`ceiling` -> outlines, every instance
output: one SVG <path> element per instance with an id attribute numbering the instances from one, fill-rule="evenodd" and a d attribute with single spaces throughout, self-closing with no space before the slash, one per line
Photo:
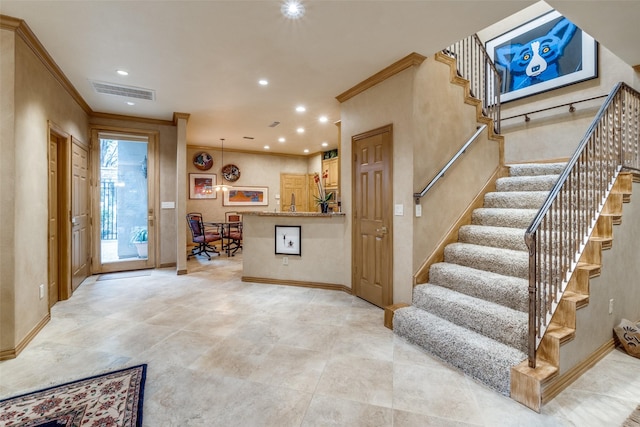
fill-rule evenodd
<path id="1" fill-rule="evenodd" d="M 338 134 L 335 122 L 340 120 L 340 106 L 335 97 L 412 52 L 429 55 L 536 2 L 532 0 L 409 1 L 399 0 L 302 0 L 307 13 L 299 20 L 286 19 L 280 12 L 282 2 L 269 0 L 199 1 L 55 1 L 1 0 L 0 13 L 25 20 L 42 44 L 93 111 L 172 121 L 174 111 L 190 114 L 187 131 L 187 144 L 198 146 L 219 146 L 222 137 L 226 148 L 260 151 L 268 144 L 270 152 L 302 155 L 305 149 L 312 153 L 336 147 Z M 551 0 L 546 1 L 632 66 L 640 63 L 640 24 L 640 1 L 604 1 Z M 95 93 L 89 80 L 155 90 L 155 100 L 139 100 Z M 126 78 L 115 73 L 119 68 L 130 72 Z M 306 107 L 304 114 L 294 111 L 299 104 Z M 258 79 L 269 80 L 269 86 L 259 86 Z M 317 120 L 322 114 L 329 119 L 325 124 Z M 306 129 L 302 135 L 296 132 L 298 126 Z M 129 100 L 136 102 L 133 106 L 125 104 Z"/>

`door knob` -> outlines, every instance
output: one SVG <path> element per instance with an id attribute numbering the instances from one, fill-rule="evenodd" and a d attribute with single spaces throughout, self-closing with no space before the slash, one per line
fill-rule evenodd
<path id="1" fill-rule="evenodd" d="M 388 231 L 386 226 L 382 226 L 381 228 L 377 229 L 376 230 L 377 233 L 382 235 L 387 234 Z"/>

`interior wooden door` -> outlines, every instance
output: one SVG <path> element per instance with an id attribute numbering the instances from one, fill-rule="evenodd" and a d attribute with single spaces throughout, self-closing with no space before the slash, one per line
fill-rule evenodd
<path id="1" fill-rule="evenodd" d="M 308 198 L 307 183 L 308 179 L 306 174 L 281 174 L 281 187 L 280 191 L 281 211 L 290 211 L 292 198 L 293 194 L 295 201 L 296 212 L 306 212 L 308 207 Z"/>
<path id="2" fill-rule="evenodd" d="M 60 263 L 59 252 L 59 208 L 58 203 L 59 199 L 58 172 L 58 140 L 54 135 L 50 135 L 49 148 L 49 170 L 48 187 L 49 197 L 48 222 L 48 303 L 50 308 L 60 299 L 59 286 L 60 280 L 58 267 Z"/>
<path id="3" fill-rule="evenodd" d="M 392 131 L 391 125 L 352 137 L 354 158 L 353 193 L 354 218 L 353 223 L 353 287 L 356 295 L 380 307 L 384 307 L 392 304 L 393 251 L 392 226 L 392 181 L 391 177 Z"/>
<path id="4" fill-rule="evenodd" d="M 88 147 L 84 146 L 78 141 L 74 139 L 72 146 L 72 201 L 71 224 L 72 236 L 71 240 L 72 246 L 72 290 L 75 290 L 84 279 L 89 275 L 90 269 L 90 246 L 89 242 L 90 236 L 89 224 L 90 210 L 90 190 L 88 176 L 88 164 L 89 154 Z"/>

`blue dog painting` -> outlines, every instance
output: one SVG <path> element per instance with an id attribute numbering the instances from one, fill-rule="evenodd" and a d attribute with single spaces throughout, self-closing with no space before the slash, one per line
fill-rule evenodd
<path id="1" fill-rule="evenodd" d="M 504 69 L 502 93 L 504 93 L 520 89 L 557 78 L 565 74 L 581 70 L 582 65 L 580 55 L 574 58 L 566 58 L 565 52 L 570 43 L 577 45 L 580 41 L 580 37 L 574 37 L 578 29 L 575 25 L 565 18 L 561 17 L 549 23 L 546 27 L 537 29 L 546 32 L 541 35 L 539 31 L 531 31 L 496 48 L 494 61 L 498 67 Z M 582 52 L 579 44 L 573 51 Z"/>

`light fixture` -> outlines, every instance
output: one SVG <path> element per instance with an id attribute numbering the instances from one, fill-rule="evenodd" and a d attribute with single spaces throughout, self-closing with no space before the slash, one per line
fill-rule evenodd
<path id="1" fill-rule="evenodd" d="M 270 148 L 270 146 L 269 145 L 265 145 L 263 148 L 266 150 L 269 150 Z"/>
<path id="2" fill-rule="evenodd" d="M 283 143 L 287 140 L 283 137 L 279 137 L 281 138 L 278 138 L 278 142 Z"/>
<path id="3" fill-rule="evenodd" d="M 216 192 L 221 191 L 226 192 L 228 191 L 233 187 L 229 185 L 224 183 L 224 174 L 221 173 L 221 184 L 216 185 L 214 188 Z M 221 166 L 224 167 L 224 138 L 221 138 Z"/>
<path id="4" fill-rule="evenodd" d="M 296 107 L 296 111 L 299 112 L 305 112 L 306 110 L 306 108 L 304 106 L 300 105 Z"/>
<path id="5" fill-rule="evenodd" d="M 298 19 L 302 17 L 305 12 L 305 8 L 299 0 L 287 0 L 282 4 L 281 9 L 281 13 L 286 17 L 290 19 Z"/>
<path id="6" fill-rule="evenodd" d="M 115 71 L 118 72 L 116 73 L 122 76 L 127 76 L 129 73 L 127 71 L 119 69 L 119 70 Z"/>
<path id="7" fill-rule="evenodd" d="M 328 143 L 326 142 L 322 142 L 321 146 L 323 147 L 327 147 L 328 145 Z"/>
<path id="8" fill-rule="evenodd" d="M 268 85 L 268 81 L 266 79 L 262 79 L 258 81 L 259 85 L 263 86 L 267 86 Z"/>
<path id="9" fill-rule="evenodd" d="M 309 153 L 309 149 L 304 149 L 303 152 L 305 153 Z"/>
<path id="10" fill-rule="evenodd" d="M 319 122 L 324 123 L 328 122 L 328 120 L 327 116 L 320 116 L 319 118 Z"/>
<path id="11" fill-rule="evenodd" d="M 301 134 L 305 132 L 305 129 L 301 127 L 297 128 L 297 133 L 300 133 Z"/>
<path id="12" fill-rule="evenodd" d="M 135 104 L 135 103 L 131 101 L 127 101 L 126 104 L 130 106 L 136 105 Z"/>

